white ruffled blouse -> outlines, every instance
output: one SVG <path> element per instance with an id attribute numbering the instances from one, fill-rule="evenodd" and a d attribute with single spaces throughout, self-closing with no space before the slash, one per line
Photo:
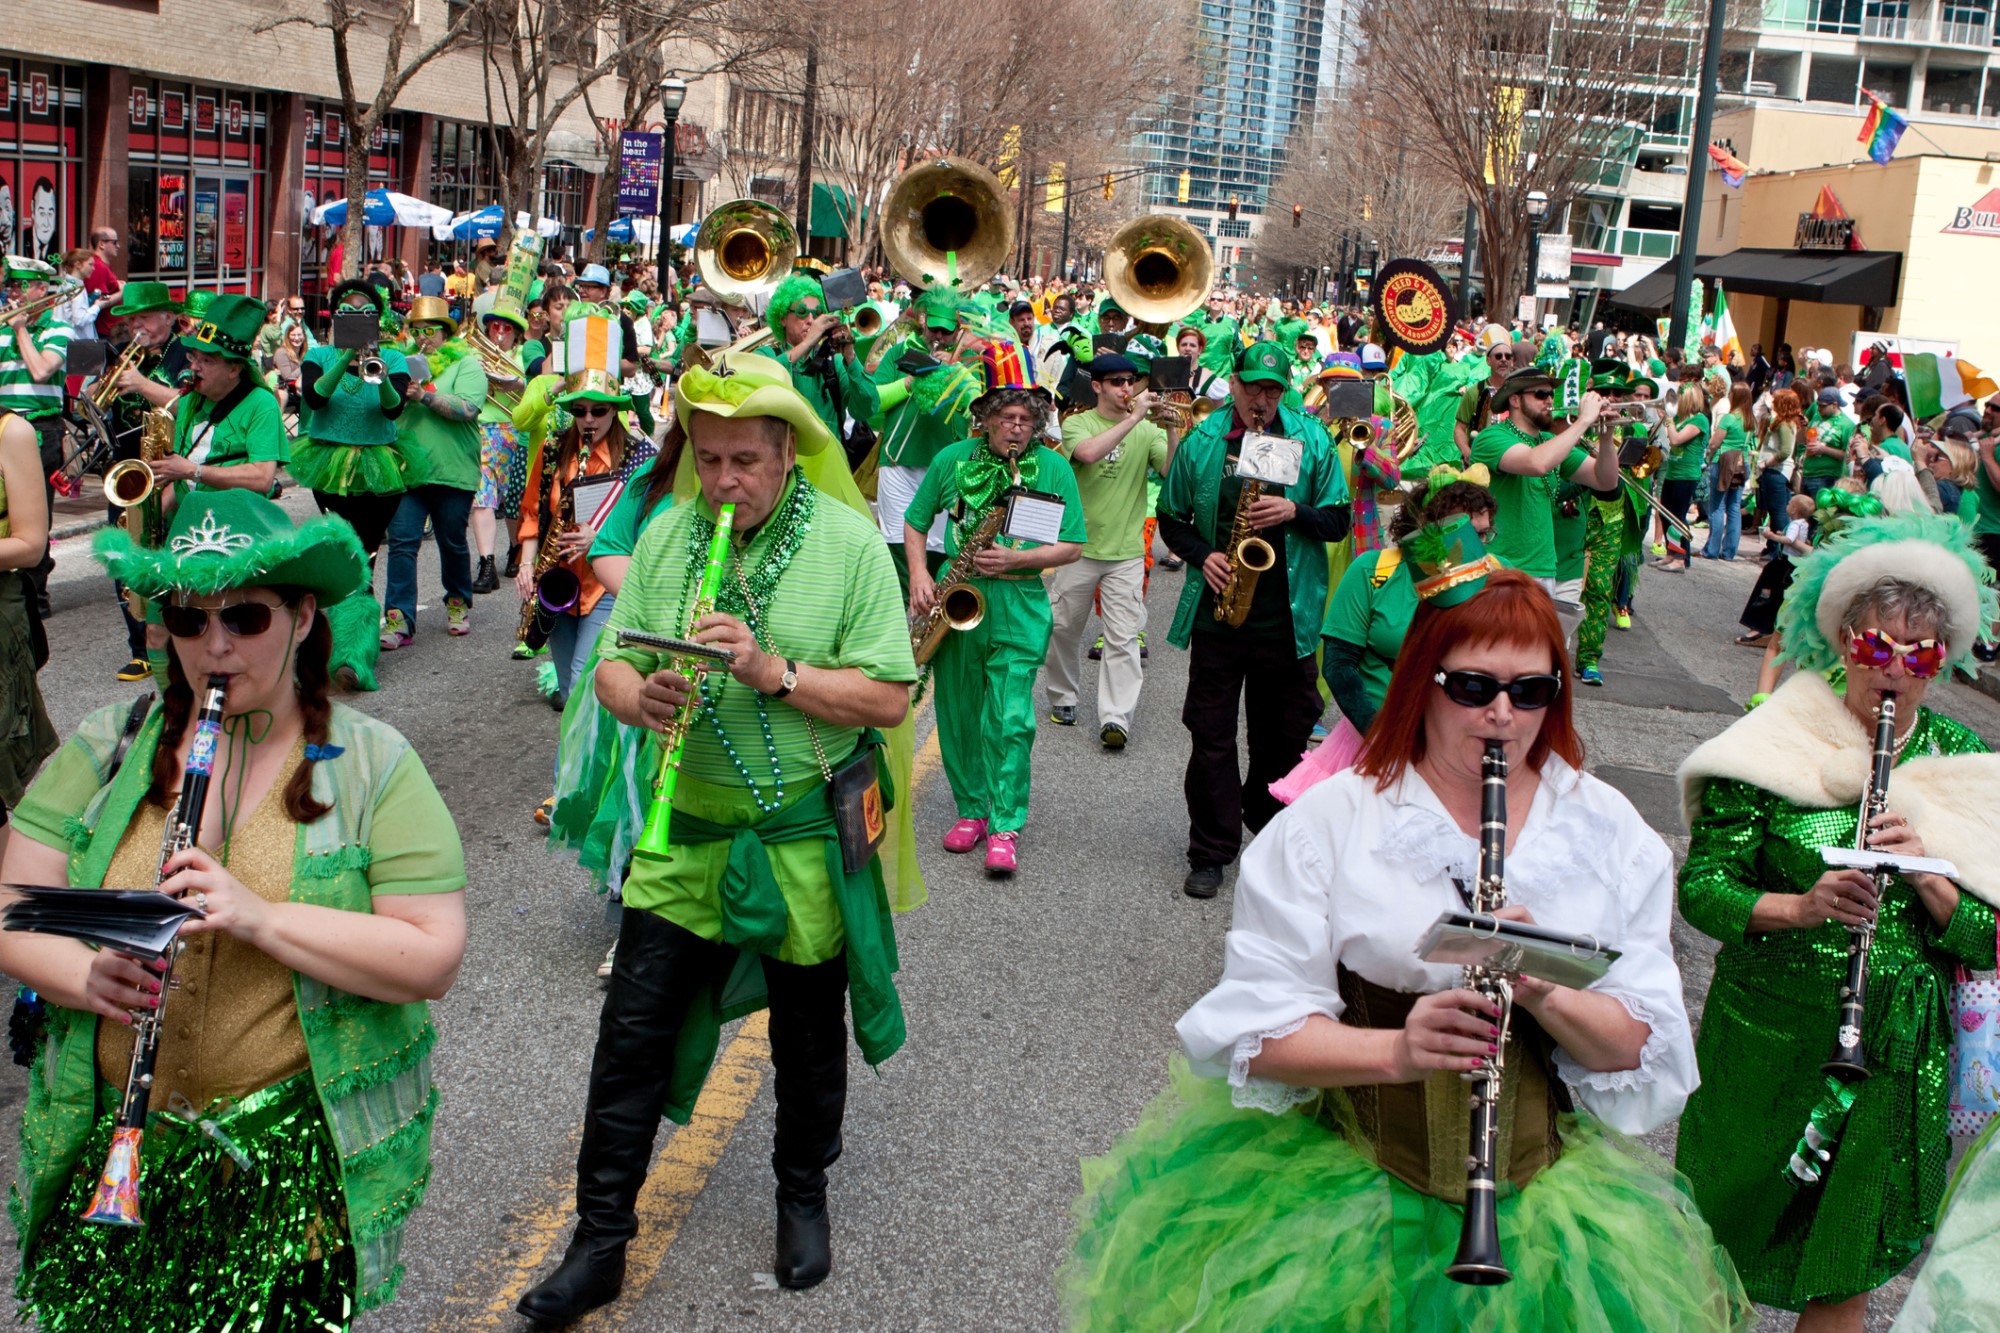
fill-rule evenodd
<path id="1" fill-rule="evenodd" d="M 1412 769 L 1386 792 L 1350 770 L 1316 785 L 1263 829 L 1243 856 L 1221 982 L 1182 1017 L 1176 1028 L 1196 1071 L 1230 1079 L 1236 1104 L 1280 1113 L 1315 1095 L 1313 1091 L 1255 1077 L 1247 1068 L 1266 1040 L 1293 1034 L 1313 1015 L 1342 1016 L 1335 967 L 1344 966 L 1379 985 L 1410 993 L 1433 993 L 1459 984 L 1461 969 L 1419 961 L 1414 945 L 1442 912 L 1464 907 L 1453 878 L 1472 884 L 1478 875 L 1479 843 L 1457 827 L 1425 780 Z M 1623 954 L 1592 988 L 1612 995 L 1651 1029 L 1636 1069 L 1603 1073 L 1584 1069 L 1558 1047 L 1555 1066 L 1585 1108 L 1622 1133 L 1645 1133 L 1676 1118 L 1698 1081 L 1692 1038 L 1671 942 L 1672 859 L 1663 842 L 1617 790 L 1551 756 L 1505 869 L 1508 902 L 1525 906 L 1542 926 L 1595 936 Z"/>

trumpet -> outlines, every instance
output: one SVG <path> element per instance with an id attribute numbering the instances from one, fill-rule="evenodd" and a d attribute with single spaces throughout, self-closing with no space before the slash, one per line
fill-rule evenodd
<path id="1" fill-rule="evenodd" d="M 1607 421 L 1641 422 L 1649 426 L 1658 425 L 1663 418 L 1662 404 L 1649 400 L 1640 400 L 1610 404 L 1601 411 L 1597 420 L 1601 422 Z"/>
<path id="2" fill-rule="evenodd" d="M 1184 433 L 1207 413 L 1196 410 L 1203 405 L 1195 402 L 1190 391 L 1179 389 L 1163 391 L 1148 410 L 1147 420 L 1167 430 Z M 1205 400 L 1209 410 L 1213 411 L 1213 404 Z"/>
<path id="3" fill-rule="evenodd" d="M 357 373 L 362 382 L 379 386 L 385 378 L 385 364 L 379 353 L 371 349 L 359 358 L 357 364 Z"/>
<path id="4" fill-rule="evenodd" d="M 102 411 L 108 411 L 116 400 L 124 394 L 118 385 L 124 371 L 134 367 L 139 357 L 146 349 L 138 338 L 134 336 L 118 359 L 87 391 L 86 398 Z"/>
<path id="5" fill-rule="evenodd" d="M 0 307 L 0 326 L 8 325 L 20 319 L 33 319 L 67 302 L 81 289 L 82 284 L 74 280 L 69 280 L 55 286 L 41 297 L 17 302 Z"/>

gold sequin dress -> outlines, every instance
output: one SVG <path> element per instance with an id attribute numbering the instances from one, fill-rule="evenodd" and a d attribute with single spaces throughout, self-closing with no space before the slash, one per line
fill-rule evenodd
<path id="1" fill-rule="evenodd" d="M 1819 848 L 1854 845 L 1858 807 L 1807 808 L 1745 781 L 1714 780 L 1703 790 L 1679 884 L 1681 913 L 1698 929 L 1722 942 L 1696 1042 L 1701 1081 L 1681 1121 L 1676 1164 L 1755 1301 L 1797 1311 L 1809 1300 L 1836 1302 L 1880 1286 L 1915 1259 L 1932 1227 L 1948 1172 L 1949 984 L 1954 963 L 1988 969 L 1995 965 L 1995 913 L 1967 892 L 1947 925 L 1938 925 L 1910 886 L 1895 878 L 1881 904 L 1871 955 L 1864 1049 L 1873 1075 L 1859 1086 L 1823 1186 L 1794 1186 L 1784 1168 L 1827 1082 L 1819 1069 L 1834 1044 L 1848 933 L 1837 924 L 1759 934 L 1748 931 L 1751 907 L 1762 893 L 1804 893 L 1825 870 Z M 1985 752 L 1982 741 L 1961 725 L 1921 708 L 1898 764 L 1926 757 Z"/>

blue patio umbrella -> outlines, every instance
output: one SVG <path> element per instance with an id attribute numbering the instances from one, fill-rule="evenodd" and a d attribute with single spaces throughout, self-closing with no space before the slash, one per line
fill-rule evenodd
<path id="1" fill-rule="evenodd" d="M 364 195 L 363 222 L 369 226 L 432 226 L 451 217 L 449 209 L 377 186 Z M 348 200 L 342 197 L 313 210 L 313 222 L 327 226 L 344 226 L 347 220 Z"/>

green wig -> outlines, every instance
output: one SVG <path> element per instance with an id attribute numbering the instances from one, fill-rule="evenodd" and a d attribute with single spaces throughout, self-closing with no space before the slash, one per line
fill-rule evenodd
<path id="1" fill-rule="evenodd" d="M 784 335 L 783 320 L 800 300 L 810 296 L 824 298 L 821 285 L 817 277 L 809 273 L 795 272 L 783 280 L 772 295 L 766 313 L 767 323 L 773 334 L 782 342 Z"/>
<path id="2" fill-rule="evenodd" d="M 1994 574 L 1976 547 L 1969 527 L 1956 518 L 1919 511 L 1850 521 L 1800 561 L 1778 617 L 1783 653 L 1803 670 L 1826 671 L 1842 664 L 1839 634 L 1844 616 L 1854 603 L 1884 581 L 1894 580 L 1924 587 L 1946 607 L 1946 624 L 1939 627 L 1952 665 L 1976 674 L 1973 645 L 1993 623 L 2000 604 L 1994 589 Z"/>

